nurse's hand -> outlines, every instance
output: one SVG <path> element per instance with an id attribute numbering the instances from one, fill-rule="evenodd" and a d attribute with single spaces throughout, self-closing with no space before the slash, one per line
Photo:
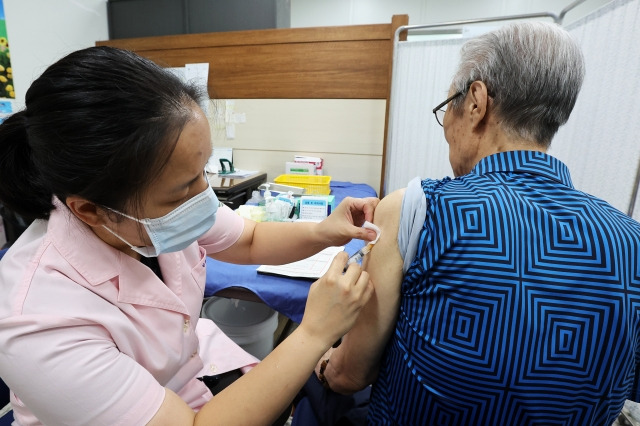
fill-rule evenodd
<path id="1" fill-rule="evenodd" d="M 341 252 L 336 257 L 325 275 L 311 285 L 301 326 L 311 335 L 323 339 L 327 348 L 332 345 L 352 327 L 361 309 L 373 294 L 373 286 L 369 279 L 369 275 L 356 264 L 351 264 L 344 274 L 342 272 L 348 259 L 347 252 Z"/>
<path id="2" fill-rule="evenodd" d="M 345 197 L 331 215 L 318 224 L 318 231 L 320 238 L 324 240 L 327 245 L 339 246 L 346 244 L 353 238 L 360 239 L 366 241 L 373 241 L 376 237 L 376 233 L 368 229 L 362 228 L 362 224 L 366 221 L 372 222 L 374 211 L 380 199 L 371 197 L 367 198 L 359 198 Z"/>

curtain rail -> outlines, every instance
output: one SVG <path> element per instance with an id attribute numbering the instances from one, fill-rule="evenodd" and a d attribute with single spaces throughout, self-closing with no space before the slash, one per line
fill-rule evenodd
<path id="1" fill-rule="evenodd" d="M 634 186 L 632 192 L 631 198 L 628 209 L 627 214 L 629 217 L 633 217 L 633 215 L 640 185 L 640 162 L 639 160 Z"/>
<path id="2" fill-rule="evenodd" d="M 433 24 L 413 25 L 399 26 L 395 32 L 394 38 L 393 61 L 394 72 L 395 70 L 395 65 L 397 57 L 397 45 L 401 33 L 419 29 L 427 29 L 451 26 L 455 26 L 480 23 L 495 22 L 511 20 L 538 18 L 552 18 L 558 25 L 562 24 L 564 18 L 568 12 L 587 0 L 575 0 L 563 9 L 559 15 L 550 12 L 546 12 L 526 14 L 522 14 L 499 17 L 483 18 L 437 23 Z M 631 199 L 628 208 L 627 215 L 633 217 L 637 197 L 640 190 L 640 162 L 637 171 Z"/>
<path id="3" fill-rule="evenodd" d="M 521 14 L 499 17 L 480 18 L 474 19 L 453 21 L 431 24 L 408 25 L 398 27 L 395 33 L 394 40 L 397 43 L 402 32 L 418 29 L 425 29 L 449 26 L 454 26 L 480 23 L 495 22 L 510 20 L 528 19 L 537 18 L 551 18 L 558 24 L 562 24 L 563 19 L 568 12 L 587 0 L 576 0 L 562 10 L 559 15 L 549 12 L 545 12 L 525 14 Z"/>

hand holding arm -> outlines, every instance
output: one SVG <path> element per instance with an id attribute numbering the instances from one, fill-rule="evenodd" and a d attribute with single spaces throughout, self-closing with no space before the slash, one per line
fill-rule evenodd
<path id="1" fill-rule="evenodd" d="M 398 248 L 397 239 L 402 201 L 405 190 L 399 190 L 384 198 L 376 209 L 374 222 L 382 231 L 379 239 L 365 259 L 365 268 L 369 273 L 375 292 L 361 312 L 353 328 L 343 337 L 340 345 L 320 360 L 330 359 L 324 370 L 323 375 L 331 389 L 340 393 L 352 393 L 370 384 L 376 379 L 381 358 L 388 340 L 393 332 L 400 301 L 400 287 L 402 280 L 402 269 L 403 261 Z M 316 372 L 320 371 L 320 365 L 317 365 Z"/>
<path id="2" fill-rule="evenodd" d="M 373 221 L 373 213 L 379 201 L 377 198 L 356 198 L 346 197 L 339 205 L 330 216 L 320 223 L 302 222 L 256 222 L 245 220 L 245 226 L 242 234 L 235 244 L 223 251 L 209 255 L 215 259 L 232 263 L 247 264 L 282 264 L 304 259 L 330 246 L 337 246 L 345 244 L 354 238 L 369 241 L 376 238 L 375 232 L 361 227 L 365 220 Z"/>
<path id="3" fill-rule="evenodd" d="M 365 221 L 373 222 L 374 212 L 379 202 L 378 198 L 358 198 L 346 197 L 329 217 L 319 224 L 319 232 L 323 237 L 327 239 L 328 245 L 343 245 L 347 243 L 352 239 L 360 239 L 366 241 L 370 241 L 376 239 L 376 232 L 361 227 Z"/>

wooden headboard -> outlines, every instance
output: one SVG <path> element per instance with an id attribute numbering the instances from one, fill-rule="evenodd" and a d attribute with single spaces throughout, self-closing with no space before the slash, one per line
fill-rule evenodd
<path id="1" fill-rule="evenodd" d="M 381 176 L 384 180 L 384 151 L 386 147 L 388 111 L 395 30 L 400 26 L 408 24 L 408 15 L 394 15 L 390 24 L 259 30 L 123 39 L 100 41 L 95 44 L 117 47 L 133 51 L 156 62 L 162 66 L 181 67 L 188 63 L 209 63 L 208 89 L 211 96 L 220 99 L 385 99 L 387 104 Z M 382 181 L 380 188 L 385 188 Z"/>

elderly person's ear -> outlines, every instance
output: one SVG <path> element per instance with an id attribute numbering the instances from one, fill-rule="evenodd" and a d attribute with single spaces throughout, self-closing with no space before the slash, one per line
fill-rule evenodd
<path id="1" fill-rule="evenodd" d="M 470 86 L 467 97 L 469 111 L 474 124 L 476 125 L 483 121 L 486 115 L 489 101 L 489 96 L 487 87 L 485 83 L 481 81 L 474 81 Z"/>

